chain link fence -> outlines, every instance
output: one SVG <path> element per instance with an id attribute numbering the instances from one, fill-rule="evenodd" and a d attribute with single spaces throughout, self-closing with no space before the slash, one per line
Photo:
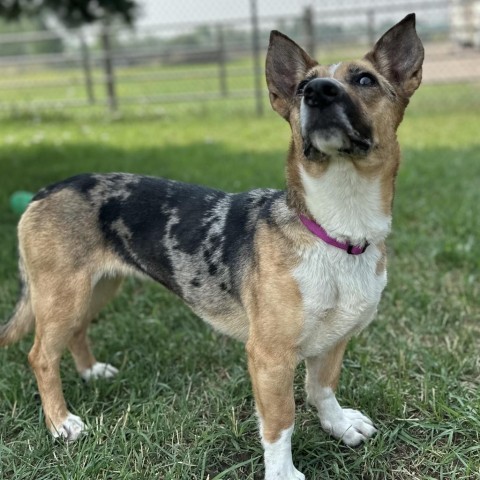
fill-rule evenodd
<path id="1" fill-rule="evenodd" d="M 263 65 L 270 30 L 277 29 L 287 34 L 324 64 L 355 57 L 364 53 L 384 31 L 413 10 L 417 15 L 417 27 L 426 48 L 423 82 L 431 84 L 480 84 L 480 0 L 337 0 L 318 1 L 310 0 L 241 0 L 237 2 L 215 0 L 171 2 L 143 0 L 140 17 L 132 29 L 116 24 L 103 24 L 80 29 L 67 29 L 52 19 L 45 19 L 43 31 L 33 31 L 20 25 L 16 31 L 0 34 L 0 110 L 87 108 L 107 108 L 113 111 L 132 105 L 164 105 L 174 102 L 190 103 L 204 101 L 253 99 L 257 113 L 262 114 L 266 98 Z"/>

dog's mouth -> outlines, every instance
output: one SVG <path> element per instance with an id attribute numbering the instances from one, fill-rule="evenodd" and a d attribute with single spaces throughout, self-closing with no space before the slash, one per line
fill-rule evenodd
<path id="1" fill-rule="evenodd" d="M 370 153 L 373 143 L 371 139 L 361 136 L 355 131 L 343 130 L 336 127 L 326 129 L 320 129 L 309 132 L 302 133 L 303 139 L 303 153 L 309 159 L 313 159 L 317 157 L 321 160 L 334 155 L 341 155 L 359 157 L 365 157 Z"/>
<path id="2" fill-rule="evenodd" d="M 321 160 L 333 156 L 367 157 L 373 147 L 373 135 L 370 123 L 364 114 L 361 107 L 346 93 L 342 87 L 331 81 L 317 80 L 320 85 L 320 93 L 315 91 L 309 96 L 305 95 L 302 99 L 300 110 L 301 130 L 303 141 L 303 149 L 305 156 L 309 159 L 317 159 Z M 334 89 L 334 95 L 325 88 Z"/>

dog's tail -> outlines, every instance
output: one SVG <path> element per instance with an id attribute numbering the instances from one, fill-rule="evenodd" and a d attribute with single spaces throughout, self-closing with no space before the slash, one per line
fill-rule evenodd
<path id="1" fill-rule="evenodd" d="M 14 312 L 9 321 L 4 325 L 0 325 L 0 347 L 8 345 L 17 341 L 30 331 L 34 325 L 35 319 L 31 303 L 31 297 L 28 279 L 22 258 L 20 255 L 19 266 L 19 270 L 21 285 L 21 293 Z"/>

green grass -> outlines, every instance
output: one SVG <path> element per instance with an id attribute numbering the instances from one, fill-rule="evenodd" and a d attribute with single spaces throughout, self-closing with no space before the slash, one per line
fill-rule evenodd
<path id="1" fill-rule="evenodd" d="M 455 480 L 480 478 L 480 241 L 479 85 L 464 87 L 424 87 L 414 100 L 399 133 L 404 157 L 397 185 L 393 231 L 389 241 L 389 281 L 375 322 L 350 344 L 337 396 L 343 405 L 359 408 L 372 417 L 380 429 L 375 438 L 356 450 L 343 446 L 322 432 L 313 410 L 306 406 L 303 388 L 304 367 L 299 367 L 296 382 L 297 415 L 293 446 L 295 464 L 310 479 L 434 479 Z M 77 376 L 70 358 L 66 354 L 62 371 L 66 398 L 71 409 L 89 423 L 91 433 L 72 445 L 52 441 L 44 427 L 35 381 L 26 359 L 32 337 L 0 351 L 0 478 L 5 479 L 247 479 L 262 479 L 261 454 L 243 346 L 211 331 L 174 297 L 157 285 L 129 280 L 120 296 L 103 312 L 91 332 L 97 357 L 120 368 L 121 372 L 113 381 L 95 381 L 85 385 Z M 15 190 L 33 190 L 69 175 L 85 171 L 130 171 L 170 177 L 235 191 L 264 186 L 281 187 L 289 130 L 287 124 L 270 112 L 260 119 L 251 116 L 252 104 L 230 102 L 178 107 L 174 105 L 161 110 L 134 108 L 115 118 L 104 117 L 101 112 L 18 112 L 2 117 L 0 131 L 0 318 L 7 320 L 17 296 L 15 216 L 8 208 L 8 196 Z"/>

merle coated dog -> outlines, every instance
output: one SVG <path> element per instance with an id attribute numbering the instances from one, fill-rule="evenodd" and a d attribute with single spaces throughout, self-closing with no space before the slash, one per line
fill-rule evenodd
<path id="1" fill-rule="evenodd" d="M 126 274 L 153 279 L 177 294 L 199 315 L 219 331 L 245 342 L 265 455 L 265 479 L 304 479 L 292 463 L 291 440 L 294 424 L 293 376 L 299 361 L 307 362 L 307 400 L 317 408 L 322 428 L 349 445 L 356 445 L 376 432 L 370 419 L 356 410 L 340 408 L 334 393 L 340 372 L 343 354 L 349 338 L 372 321 L 386 281 L 386 238 L 390 230 L 394 183 L 400 157 L 396 133 L 409 99 L 421 82 L 423 48 L 415 30 L 415 17 L 412 13 L 384 34 L 369 53 L 359 60 L 321 66 L 284 34 L 272 31 L 266 64 L 266 76 L 272 108 L 290 123 L 292 134 L 287 163 L 287 190 L 257 190 L 234 194 L 174 181 L 124 173 L 79 175 L 41 190 L 34 198 L 19 222 L 20 275 L 24 285 L 13 319 L 0 329 L 0 345 L 11 343 L 35 326 L 35 342 L 28 357 L 37 379 L 47 425 L 53 436 L 75 441 L 86 428 L 81 419 L 67 410 L 59 372 L 60 357 L 68 347 L 83 378 L 110 377 L 118 372 L 113 366 L 96 361 L 88 344 L 87 329 L 93 317 L 113 297 Z"/>

